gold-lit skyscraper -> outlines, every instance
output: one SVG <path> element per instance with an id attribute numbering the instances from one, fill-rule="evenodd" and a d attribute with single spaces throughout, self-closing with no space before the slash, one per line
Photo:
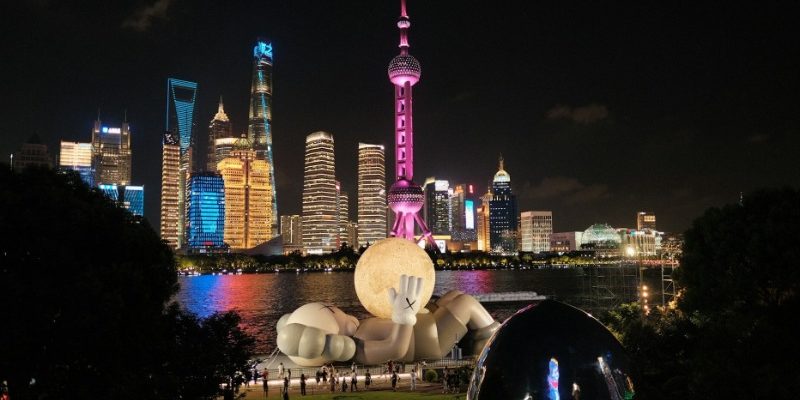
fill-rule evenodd
<path id="1" fill-rule="evenodd" d="M 335 174 L 334 149 L 334 139 L 330 133 L 319 131 L 307 136 L 306 141 L 302 207 L 303 244 L 305 252 L 309 254 L 321 254 L 331 252 L 337 249 L 338 236 L 338 221 L 337 196 Z"/>
<path id="2" fill-rule="evenodd" d="M 354 245 L 354 243 L 349 240 L 348 236 L 349 210 L 349 197 L 348 193 L 341 190 L 341 184 L 337 180 L 336 184 L 337 196 L 337 230 L 339 239 L 338 243 L 339 247 L 343 244 Z"/>
<path id="3" fill-rule="evenodd" d="M 477 233 L 478 251 L 491 251 L 489 204 L 493 197 L 491 192 L 487 191 L 485 195 L 481 197 L 482 203 L 477 212 Z"/>
<path id="4" fill-rule="evenodd" d="M 84 182 L 89 186 L 94 186 L 94 171 L 92 167 L 92 143 L 69 142 L 61 140 L 60 144 L 59 165 L 59 170 L 67 170 L 76 171 Z"/>
<path id="5" fill-rule="evenodd" d="M 648 229 L 651 230 L 656 230 L 656 215 L 652 212 L 641 211 L 637 213 L 637 230 L 641 230 L 640 231 Z"/>
<path id="6" fill-rule="evenodd" d="M 385 154 L 383 145 L 359 143 L 358 154 L 358 183 L 357 204 L 358 242 L 354 247 L 373 243 L 387 237 L 387 210 L 385 164 Z"/>
<path id="7" fill-rule="evenodd" d="M 271 190 L 269 184 L 269 168 L 266 160 L 258 160 L 249 140 L 243 137 L 238 140 L 231 152 L 231 156 L 220 161 L 216 168 L 223 177 L 225 192 L 225 217 L 224 242 L 228 244 L 232 250 L 253 248 L 267 241 L 272 238 L 271 226 L 269 222 L 268 213 L 271 200 Z"/>
<path id="8" fill-rule="evenodd" d="M 183 231 L 183 218 L 179 210 L 180 184 L 181 171 L 180 167 L 181 155 L 180 145 L 178 135 L 172 131 L 168 131 L 163 134 L 162 143 L 162 174 L 161 197 L 160 226 L 160 232 L 162 240 L 166 241 L 171 248 L 175 249 L 179 249 L 182 244 L 179 239 L 179 233 Z"/>

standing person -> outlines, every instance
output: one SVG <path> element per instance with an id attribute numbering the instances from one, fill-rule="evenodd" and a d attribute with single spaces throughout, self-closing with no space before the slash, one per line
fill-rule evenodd
<path id="1" fill-rule="evenodd" d="M 284 377 L 284 367 L 282 362 L 280 362 L 278 368 L 278 375 L 279 379 L 283 379 Z"/>
<path id="2" fill-rule="evenodd" d="M 263 391 L 265 399 L 266 398 L 268 398 L 268 379 L 266 378 L 266 374 L 267 374 L 265 371 L 265 376 L 262 382 Z"/>
<path id="3" fill-rule="evenodd" d="M 351 387 L 351 392 L 356 391 L 357 391 L 357 375 L 354 373 L 351 378 L 351 384 L 350 389 Z"/>
<path id="4" fill-rule="evenodd" d="M 416 389 L 416 385 L 417 375 L 416 368 L 412 368 L 412 370 L 410 376 L 411 383 L 410 386 L 412 391 L 415 391 Z"/>
<path id="5" fill-rule="evenodd" d="M 321 379 L 322 371 L 321 373 L 321 368 L 317 370 L 315 375 L 316 385 L 318 387 L 320 383 Z"/>
<path id="6" fill-rule="evenodd" d="M 449 391 L 448 384 L 449 375 L 449 371 L 447 366 L 445 366 L 442 377 L 443 391 L 443 393 L 447 393 Z"/>
<path id="7" fill-rule="evenodd" d="M 289 381 L 288 377 L 284 377 L 283 388 L 283 390 L 284 394 L 288 392 L 289 386 Z"/>
<path id="8" fill-rule="evenodd" d="M 342 392 L 347 392 L 347 388 L 348 388 L 346 380 L 346 377 L 343 375 L 342 374 L 341 380 L 342 386 L 341 384 L 342 390 Z"/>
<path id="9" fill-rule="evenodd" d="M 369 390 L 369 386 L 371 383 L 371 374 L 368 369 L 365 374 L 365 389 L 368 390 Z"/>
<path id="10" fill-rule="evenodd" d="M 300 385 L 301 395 L 305 396 L 306 394 L 306 378 L 304 374 L 305 373 L 301 373 L 300 380 Z"/>
<path id="11" fill-rule="evenodd" d="M 351 373 L 354 374 L 355 374 L 357 370 L 357 366 L 355 362 L 353 362 L 351 366 Z"/>
<path id="12" fill-rule="evenodd" d="M 332 373 L 330 379 L 330 389 L 331 393 L 333 393 L 335 392 L 336 384 L 336 378 L 335 374 Z"/>
<path id="13" fill-rule="evenodd" d="M 392 372 L 391 378 L 391 382 L 392 390 L 395 391 L 396 391 L 396 386 L 399 379 L 398 375 L 396 372 Z"/>
<path id="14" fill-rule="evenodd" d="M 292 373 L 291 368 L 287 368 L 286 370 L 288 379 L 289 379 L 289 385 L 291 385 L 291 381 Z"/>
<path id="15" fill-rule="evenodd" d="M 328 370 L 327 366 L 323 365 L 322 368 L 322 376 L 323 382 L 327 383 L 328 379 Z"/>

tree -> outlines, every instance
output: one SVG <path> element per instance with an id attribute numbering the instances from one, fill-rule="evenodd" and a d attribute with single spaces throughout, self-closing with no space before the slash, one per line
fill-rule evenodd
<path id="1" fill-rule="evenodd" d="M 97 190 L 87 187 L 76 174 L 59 174 L 49 170 L 27 169 L 20 174 L 0 165 L 0 308 L 2 317 L 0 367 L 0 380 L 7 380 L 11 399 L 83 398 L 140 399 L 203 398 L 181 385 L 187 355 L 203 356 L 206 364 L 219 367 L 223 374 L 239 366 L 242 355 L 249 349 L 234 315 L 220 315 L 204 321 L 178 310 L 176 306 L 167 307 L 177 289 L 176 266 L 172 251 L 143 220 L 118 207 Z M 215 391 L 205 391 L 204 397 L 215 393 L 218 375 L 209 375 Z"/>
<path id="2" fill-rule="evenodd" d="M 800 353 L 800 324 L 797 317 L 800 313 L 800 269 L 798 263 L 800 252 L 795 232 L 800 224 L 800 192 L 792 189 L 758 191 L 744 198 L 742 204 L 709 209 L 686 231 L 681 265 L 676 274 L 681 291 L 677 309 L 657 309 L 645 317 L 638 305 L 626 305 L 606 315 L 603 321 L 618 335 L 633 359 L 637 377 L 637 395 L 643 398 L 736 399 L 794 399 L 800 391 L 800 372 L 796 366 Z"/>
<path id="3" fill-rule="evenodd" d="M 686 233 L 678 283 L 685 288 L 679 306 L 698 328 L 694 351 L 691 386 L 697 394 L 713 387 L 717 398 L 795 398 L 800 391 L 800 371 L 796 366 L 800 351 L 800 325 L 797 318 L 800 313 L 800 250 L 797 240 L 797 231 L 800 224 L 800 191 L 787 189 L 762 190 L 745 197 L 741 204 L 709 209 Z"/>

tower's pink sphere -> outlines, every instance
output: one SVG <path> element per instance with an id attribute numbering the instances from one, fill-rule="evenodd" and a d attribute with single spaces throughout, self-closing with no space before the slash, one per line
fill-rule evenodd
<path id="1" fill-rule="evenodd" d="M 421 66 L 417 59 L 410 55 L 406 54 L 400 54 L 392 59 L 388 67 L 388 75 L 392 83 L 399 86 L 403 86 L 406 82 L 410 82 L 412 86 L 419 81 L 421 74 Z"/>
<path id="2" fill-rule="evenodd" d="M 415 213 L 420 211 L 424 203 L 424 193 L 421 187 L 412 182 L 405 179 L 401 179 L 394 183 L 391 187 L 387 196 L 387 200 L 392 210 L 396 212 L 411 213 Z"/>

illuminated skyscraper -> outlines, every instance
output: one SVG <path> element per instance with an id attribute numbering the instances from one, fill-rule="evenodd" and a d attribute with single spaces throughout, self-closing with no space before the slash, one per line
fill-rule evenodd
<path id="1" fill-rule="evenodd" d="M 198 252 L 213 252 L 218 251 L 223 247 L 225 214 L 225 195 L 223 178 L 218 174 L 213 172 L 193 173 L 189 181 L 188 214 L 188 245 L 189 251 Z"/>
<path id="2" fill-rule="evenodd" d="M 123 122 L 121 127 L 113 127 L 103 126 L 99 119 L 94 122 L 92 133 L 92 166 L 95 171 L 95 183 L 102 184 L 128 185 L 131 181 L 131 147 L 130 128 L 127 122 Z"/>
<path id="3" fill-rule="evenodd" d="M 468 184 L 458 184 L 453 187 L 453 192 L 450 198 L 451 206 L 450 204 L 452 225 L 452 237 L 454 241 L 467 242 L 473 242 L 477 240 L 476 233 L 476 218 L 477 200 L 474 190 L 474 185 Z"/>
<path id="4" fill-rule="evenodd" d="M 33 134 L 30 139 L 21 145 L 20 150 L 16 153 L 11 155 L 11 168 L 20 171 L 28 167 L 48 168 L 52 167 L 52 160 L 49 155 L 47 146 L 41 142 L 37 134 Z"/>
<path id="5" fill-rule="evenodd" d="M 550 251 L 550 236 L 553 232 L 552 211 L 527 211 L 521 213 L 520 222 L 521 251 L 538 253 L 543 252 Z"/>
<path id="6" fill-rule="evenodd" d="M 330 133 L 319 131 L 307 136 L 306 141 L 302 207 L 303 244 L 305 252 L 311 254 L 321 254 L 337 250 L 338 228 L 338 216 L 334 155 L 334 139 Z"/>
<path id="7" fill-rule="evenodd" d="M 656 229 L 656 215 L 652 212 L 641 211 L 637 213 L 637 230 L 641 231 L 647 229 L 655 231 Z"/>
<path id="8" fill-rule="evenodd" d="M 224 179 L 225 207 L 225 218 L 224 241 L 233 250 L 254 248 L 272 238 L 271 229 L 267 215 L 271 192 L 269 188 L 269 171 L 266 161 L 256 159 L 255 152 L 250 141 L 243 137 L 235 145 L 230 157 L 224 159 L 218 164 L 217 169 Z"/>
<path id="9" fill-rule="evenodd" d="M 336 190 L 337 198 L 336 196 L 337 208 L 337 221 L 338 243 L 339 247 L 343 244 L 353 245 L 353 242 L 349 242 L 348 236 L 349 212 L 349 198 L 348 193 L 341 190 L 341 184 L 337 180 L 336 185 Z"/>
<path id="10" fill-rule="evenodd" d="M 166 241 L 171 248 L 176 249 L 180 248 L 182 243 L 179 239 L 179 233 L 183 231 L 183 218 L 179 209 L 180 187 L 180 179 L 181 175 L 180 164 L 181 154 L 179 141 L 177 133 L 170 131 L 163 133 L 162 142 L 162 173 L 161 196 L 160 227 L 160 231 L 162 240 Z"/>
<path id="11" fill-rule="evenodd" d="M 291 253 L 295 251 L 302 251 L 302 220 L 300 215 L 285 215 L 280 217 L 280 225 L 281 233 L 284 249 L 284 253 Z"/>
<path id="12" fill-rule="evenodd" d="M 60 141 L 59 169 L 64 170 L 76 171 L 87 185 L 94 186 L 94 171 L 92 167 L 92 143 L 85 143 Z"/>
<path id="13" fill-rule="evenodd" d="M 208 147 L 206 157 L 206 171 L 216 171 L 217 163 L 226 157 L 218 157 L 221 155 L 217 150 L 217 140 L 222 139 L 224 144 L 225 139 L 231 142 L 237 140 L 233 136 L 231 123 L 224 110 L 221 96 L 220 99 L 217 112 L 209 125 Z"/>
<path id="14" fill-rule="evenodd" d="M 490 222 L 489 214 L 490 210 L 490 203 L 492 199 L 492 194 L 490 190 L 487 190 L 487 193 L 481 197 L 481 204 L 478 209 L 477 214 L 477 225 L 476 223 L 478 250 L 481 251 L 491 251 L 491 245 Z"/>
<path id="15" fill-rule="evenodd" d="M 425 200 L 423 213 L 426 224 L 434 235 L 450 235 L 452 230 L 451 209 L 451 205 L 450 196 L 452 191 L 447 180 L 439 180 L 432 177 L 425 180 L 424 189 Z"/>
<path id="16" fill-rule="evenodd" d="M 112 184 L 101 184 L 97 186 L 103 193 L 120 207 L 125 209 L 135 216 L 143 216 L 144 200 L 144 190 L 143 186 L 120 185 Z"/>
<path id="17" fill-rule="evenodd" d="M 387 237 L 387 212 L 386 191 L 385 156 L 383 145 L 359 143 L 358 154 L 358 187 L 357 212 L 358 244 L 353 243 L 354 247 L 367 245 Z"/>
<path id="18" fill-rule="evenodd" d="M 187 185 L 189 176 L 193 170 L 194 120 L 193 116 L 197 91 L 197 83 L 168 77 L 167 94 L 166 131 L 174 133 L 178 139 L 180 151 L 178 205 L 179 224 L 177 241 L 179 247 L 183 247 L 186 240 L 185 234 L 187 225 L 187 212 L 186 207 Z"/>
<path id="19" fill-rule="evenodd" d="M 491 250 L 500 253 L 512 253 L 517 251 L 518 217 L 516 196 L 512 193 L 510 176 L 504 169 L 504 162 L 502 157 L 499 158 L 499 169 L 494 177 L 492 185 L 492 199 L 489 203 L 490 235 Z"/>
<path id="20" fill-rule="evenodd" d="M 412 87 L 419 81 L 421 74 L 421 66 L 417 59 L 409 54 L 408 30 L 410 26 L 410 21 L 406 11 L 406 5 L 405 0 L 401 0 L 401 15 L 397 25 L 400 31 L 400 54 L 393 58 L 388 67 L 389 80 L 395 85 L 394 105 L 395 153 L 396 181 L 389 190 L 388 202 L 395 214 L 391 235 L 408 239 L 414 241 L 425 240 L 428 246 L 436 247 L 430 231 L 418 213 L 424 205 L 424 195 L 421 187 L 413 182 L 413 138 Z M 419 227 L 422 233 L 421 239 L 415 236 L 415 226 Z"/>
<path id="21" fill-rule="evenodd" d="M 272 78 L 273 52 L 271 43 L 259 38 L 253 50 L 253 58 L 254 56 L 249 116 L 248 139 L 253 143 L 253 147 L 256 153 L 256 159 L 267 161 L 269 172 L 268 186 L 271 193 L 271 202 L 267 211 L 267 215 L 273 236 L 278 234 L 278 218 L 274 163 L 273 158 L 271 124 L 272 98 Z"/>
<path id="22" fill-rule="evenodd" d="M 213 167 L 215 171 L 220 161 L 226 158 L 230 157 L 232 151 L 235 145 L 239 138 L 233 137 L 224 137 L 215 139 L 214 144 L 214 158 L 216 162 Z"/>

